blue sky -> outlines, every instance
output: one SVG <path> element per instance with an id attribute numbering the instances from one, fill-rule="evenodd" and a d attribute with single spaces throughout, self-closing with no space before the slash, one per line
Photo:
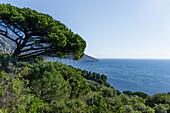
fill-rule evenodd
<path id="1" fill-rule="evenodd" d="M 0 3 L 9 3 L 12 5 L 19 7 L 28 7 L 32 9 L 36 10 L 40 12 L 50 14 L 54 18 L 62 22 L 63 23 L 74 32 L 79 34 L 82 38 L 86 40 L 87 46 L 85 53 L 98 58 L 170 58 L 170 0 L 0 0 Z"/>

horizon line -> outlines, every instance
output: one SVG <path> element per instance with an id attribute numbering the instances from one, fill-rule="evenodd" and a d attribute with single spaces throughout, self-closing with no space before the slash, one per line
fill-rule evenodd
<path id="1" fill-rule="evenodd" d="M 119 57 L 113 58 L 115 57 L 111 58 L 103 58 L 99 57 L 101 58 L 94 57 L 97 59 L 143 59 L 148 60 L 146 59 L 150 60 L 154 59 L 153 60 L 155 59 L 156 61 L 157 59 L 160 60 L 170 60 L 170 58 L 134 58 L 132 57 L 128 58 L 130 57 L 124 58 L 117 58 Z"/>

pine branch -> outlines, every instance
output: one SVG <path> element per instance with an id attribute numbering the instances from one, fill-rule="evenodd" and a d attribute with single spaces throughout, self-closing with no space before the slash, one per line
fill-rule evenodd
<path id="1" fill-rule="evenodd" d="M 45 50 L 40 50 L 38 51 L 37 51 L 26 54 L 21 55 L 21 57 L 29 56 L 36 53 L 43 52 Z"/>

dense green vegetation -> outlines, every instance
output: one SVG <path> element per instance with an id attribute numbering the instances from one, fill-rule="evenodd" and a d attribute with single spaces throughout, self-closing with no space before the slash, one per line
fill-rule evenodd
<path id="1" fill-rule="evenodd" d="M 14 57 L 21 60 L 22 59 L 39 56 L 41 55 L 54 56 L 63 58 L 68 56 L 76 60 L 81 58 L 84 55 L 84 51 L 86 46 L 86 42 L 77 34 L 75 34 L 63 24 L 62 23 L 58 21 L 53 19 L 50 15 L 46 14 L 38 13 L 37 11 L 29 9 L 30 8 L 20 8 L 12 6 L 8 4 L 7 5 L 3 4 L 0 4 L 0 35 L 1 35 L 15 43 L 17 47 L 16 47 L 14 51 L 13 56 Z"/>
<path id="2" fill-rule="evenodd" d="M 170 93 L 164 94 L 157 94 L 150 96 L 142 92 L 123 91 L 123 94 L 119 91 L 115 89 L 106 81 L 108 77 L 97 73 L 79 69 L 57 62 L 45 62 L 43 57 L 35 57 L 43 54 L 50 55 L 56 54 L 59 57 L 64 57 L 68 56 L 74 59 L 79 59 L 83 56 L 86 45 L 85 41 L 78 35 L 73 33 L 63 24 L 55 20 L 50 16 L 46 14 L 42 14 L 28 8 L 22 8 L 22 9 L 9 5 L 2 4 L 0 7 L 0 35 L 16 43 L 17 47 L 13 54 L 0 54 L 0 113 L 24 113 L 28 112 L 33 113 L 39 112 L 44 113 L 61 113 L 68 112 L 66 113 L 74 112 L 83 113 L 87 112 L 102 113 L 152 113 L 170 113 Z"/>
<path id="3" fill-rule="evenodd" d="M 74 68 L 58 62 L 44 62 L 43 59 L 44 58 L 30 59 L 24 62 L 18 61 L 7 54 L 0 54 L 0 80 L 0 112 L 37 112 L 51 112 L 49 113 L 58 112 L 93 112 L 97 113 L 104 112 L 130 113 L 141 113 L 170 113 L 170 94 L 157 94 L 150 96 L 142 92 L 138 92 L 124 91 L 122 95 L 120 92 L 109 85 L 106 81 L 107 77 L 105 75 L 101 75 L 97 73 L 93 73 L 83 70 Z"/>
<path id="4" fill-rule="evenodd" d="M 128 96 L 133 96 L 137 97 L 135 96 L 141 97 L 146 99 L 149 95 L 146 94 L 142 92 L 136 91 L 138 92 L 127 91 L 123 91 L 123 95 L 124 94 Z"/>

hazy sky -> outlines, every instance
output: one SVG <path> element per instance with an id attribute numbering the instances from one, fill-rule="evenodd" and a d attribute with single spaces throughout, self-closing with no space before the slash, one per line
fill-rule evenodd
<path id="1" fill-rule="evenodd" d="M 63 23 L 74 32 L 79 34 L 82 38 L 86 40 L 87 46 L 85 53 L 93 56 L 99 58 L 170 58 L 170 0 L 0 0 L 0 3 L 9 3 L 12 5 L 19 7 L 28 7 L 44 13 L 50 14 L 54 18 L 62 22 Z"/>

